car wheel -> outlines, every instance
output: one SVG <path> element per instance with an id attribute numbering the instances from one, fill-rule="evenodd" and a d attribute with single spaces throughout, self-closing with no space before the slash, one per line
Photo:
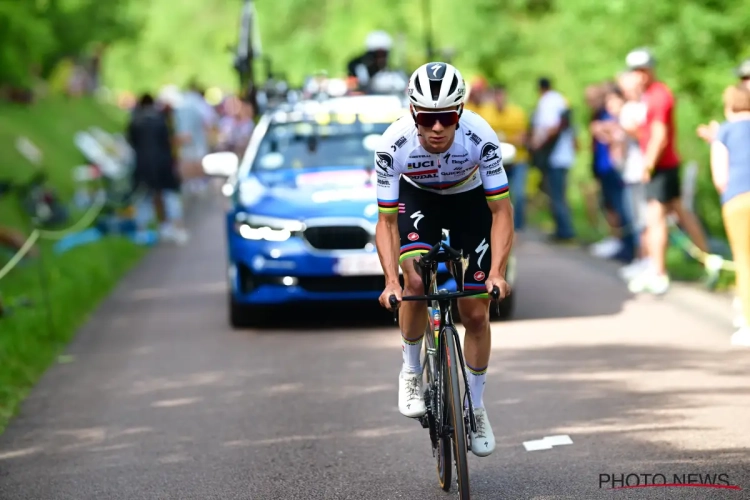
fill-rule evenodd
<path id="1" fill-rule="evenodd" d="M 232 328 L 239 329 L 248 328 L 258 326 L 262 326 L 265 319 L 264 312 L 259 308 L 236 302 L 230 291 L 228 295 L 229 313 L 229 322 Z"/>

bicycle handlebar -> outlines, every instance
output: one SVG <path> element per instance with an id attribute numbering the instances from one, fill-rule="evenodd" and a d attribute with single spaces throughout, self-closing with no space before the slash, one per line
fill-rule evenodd
<path id="1" fill-rule="evenodd" d="M 446 238 L 445 234 L 443 232 L 441 240 L 432 247 L 427 253 L 422 255 L 419 262 L 423 263 L 430 263 L 438 254 L 441 249 L 445 251 L 448 256 L 450 260 L 459 260 L 463 257 L 462 252 L 452 248 L 445 243 L 444 242 Z"/>
<path id="2" fill-rule="evenodd" d="M 431 294 L 415 296 L 406 296 L 402 297 L 402 301 L 419 301 L 442 300 L 449 300 L 457 298 L 467 297 L 479 295 L 487 293 L 485 290 L 471 290 L 473 291 L 453 292 L 438 294 Z M 500 292 L 498 287 L 494 285 L 492 292 L 489 294 L 494 301 L 499 300 Z M 389 297 L 389 303 L 393 309 L 400 303 L 394 294 Z"/>

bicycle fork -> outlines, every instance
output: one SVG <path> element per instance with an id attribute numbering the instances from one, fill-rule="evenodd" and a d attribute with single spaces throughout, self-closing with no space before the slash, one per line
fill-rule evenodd
<path id="1" fill-rule="evenodd" d="M 455 343 L 457 354 L 460 361 L 460 366 L 465 388 L 465 396 L 468 401 L 468 407 L 464 410 L 468 410 L 469 424 L 471 432 L 476 433 L 476 423 L 468 380 L 466 374 L 465 363 L 459 338 L 454 327 Z M 469 448 L 470 446 L 470 439 L 469 441 Z"/>

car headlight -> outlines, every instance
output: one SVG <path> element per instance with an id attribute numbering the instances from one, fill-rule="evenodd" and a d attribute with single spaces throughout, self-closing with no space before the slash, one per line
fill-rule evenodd
<path id="1" fill-rule="evenodd" d="M 235 217 L 235 229 L 238 234 L 248 240 L 285 241 L 305 230 L 305 224 L 297 220 L 253 215 L 240 212 Z"/>

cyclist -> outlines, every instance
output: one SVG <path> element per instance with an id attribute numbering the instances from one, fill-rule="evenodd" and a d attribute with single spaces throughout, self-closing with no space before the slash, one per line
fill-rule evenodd
<path id="1" fill-rule="evenodd" d="M 490 291 L 497 285 L 503 298 L 511 292 L 504 278 L 514 232 L 507 176 L 503 167 L 497 135 L 486 121 L 474 112 L 463 109 L 466 87 L 460 72 L 449 63 L 433 62 L 419 67 L 411 76 L 408 88 L 411 114 L 394 122 L 384 133 L 375 155 L 379 217 L 376 229 L 376 244 L 387 285 L 380 298 L 380 304 L 390 310 L 389 297 L 394 294 L 400 302 L 402 295 L 398 269 L 399 263 L 403 271 L 405 295 L 425 294 L 420 275 L 414 269 L 413 260 L 430 249 L 441 237 L 442 229 L 449 229 L 450 245 L 469 254 L 464 288 Z M 488 294 L 476 297 L 458 299 L 458 309 L 466 330 L 464 352 L 478 432 L 470 434 L 472 452 L 478 456 L 487 456 L 494 450 L 495 441 L 483 402 L 483 393 L 491 345 Z M 400 305 L 400 324 L 402 328 L 403 364 L 399 377 L 398 403 L 400 412 L 407 417 L 419 417 L 426 411 L 423 397 L 420 356 L 422 338 L 427 325 L 426 302 L 407 302 Z"/>

